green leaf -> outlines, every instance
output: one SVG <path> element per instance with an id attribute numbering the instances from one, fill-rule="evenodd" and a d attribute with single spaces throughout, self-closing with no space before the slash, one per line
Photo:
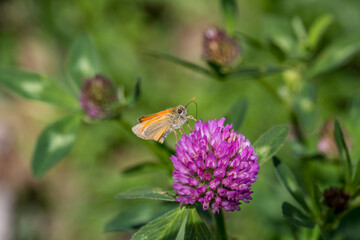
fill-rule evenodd
<path id="1" fill-rule="evenodd" d="M 185 230 L 185 240 L 209 240 L 214 239 L 211 232 L 204 222 L 200 217 L 197 212 L 198 211 L 194 208 L 190 208 L 188 213 Z"/>
<path id="2" fill-rule="evenodd" d="M 268 49 L 271 54 L 279 61 L 282 62 L 286 59 L 287 55 L 285 51 L 276 43 L 274 39 L 268 39 Z"/>
<path id="3" fill-rule="evenodd" d="M 146 54 L 150 56 L 154 57 L 171 62 L 179 65 L 184 67 L 188 69 L 196 72 L 201 73 L 208 76 L 214 77 L 214 75 L 210 71 L 205 68 L 193 63 L 183 60 L 171 55 L 154 51 L 147 51 Z"/>
<path id="4" fill-rule="evenodd" d="M 75 142 L 76 136 L 81 122 L 82 116 L 81 114 L 74 114 L 59 120 L 45 128 L 38 139 L 36 145 L 35 150 L 32 161 L 32 168 L 33 174 L 37 177 L 41 177 L 57 163 L 67 155 L 71 150 Z"/>
<path id="5" fill-rule="evenodd" d="M 222 6 L 223 14 L 227 31 L 229 34 L 233 34 L 236 28 L 236 24 L 238 15 L 238 10 L 237 5 L 235 0 L 222 0 L 221 2 Z"/>
<path id="6" fill-rule="evenodd" d="M 241 99 L 243 100 L 238 100 L 233 106 L 230 111 L 226 114 L 226 123 L 231 124 L 233 124 L 233 128 L 238 131 L 245 117 L 247 110 L 248 105 L 248 101 L 245 99 Z"/>
<path id="7" fill-rule="evenodd" d="M 230 73 L 226 75 L 226 79 L 237 79 L 252 78 L 264 76 L 267 76 L 271 74 L 274 74 L 282 72 L 285 69 L 281 67 L 271 66 L 266 66 L 264 67 L 244 67 L 237 69 L 234 70 Z"/>
<path id="8" fill-rule="evenodd" d="M 284 216 L 285 217 L 292 222 L 297 225 L 309 228 L 313 228 L 315 226 L 315 222 L 310 218 L 304 214 L 301 210 L 290 204 L 291 203 L 284 202 L 282 205 L 282 212 Z"/>
<path id="9" fill-rule="evenodd" d="M 352 183 L 352 187 L 355 188 L 359 187 L 360 183 L 360 158 L 357 163 L 357 165 L 354 175 Z"/>
<path id="10" fill-rule="evenodd" d="M 88 36 L 83 36 L 78 38 L 74 44 L 71 51 L 69 60 L 68 65 L 68 70 L 76 86 L 81 89 L 84 81 L 89 78 L 93 77 L 101 72 L 99 62 L 96 54 L 92 44 Z"/>
<path id="11" fill-rule="evenodd" d="M 301 43 L 305 41 L 306 41 L 307 37 L 307 33 L 304 25 L 303 22 L 300 17 L 297 16 L 293 18 L 291 22 L 292 26 L 292 27 L 299 42 Z"/>
<path id="12" fill-rule="evenodd" d="M 152 172 L 161 170 L 165 169 L 164 166 L 154 162 L 144 162 L 139 164 L 138 164 L 125 169 L 125 170 L 121 172 L 124 174 L 137 174 L 147 172 Z"/>
<path id="13" fill-rule="evenodd" d="M 187 211 L 186 207 L 179 207 L 157 218 L 146 225 L 133 235 L 132 240 L 156 239 L 156 240 L 160 239 L 163 240 L 167 239 L 169 240 L 176 239 L 179 233 L 181 227 L 184 221 L 186 221 Z"/>
<path id="14" fill-rule="evenodd" d="M 174 201 L 174 199 L 169 192 L 159 189 L 161 188 L 142 187 L 140 188 L 132 189 L 124 192 L 117 195 L 116 198 L 121 199 L 139 199 L 143 198 L 159 200 L 170 201 Z"/>
<path id="15" fill-rule="evenodd" d="M 283 125 L 273 127 L 264 133 L 255 141 L 254 145 L 254 149 L 256 152 L 258 159 L 258 161 L 262 164 L 263 164 L 269 159 L 277 153 L 284 143 L 287 137 L 289 129 L 287 126 Z"/>
<path id="16" fill-rule="evenodd" d="M 360 116 L 360 95 L 356 95 L 352 101 L 350 111 L 350 115 L 353 121 L 354 120 L 355 120 L 357 124 L 357 121 Z"/>
<path id="17" fill-rule="evenodd" d="M 352 171 L 352 167 L 350 155 L 347 147 L 346 144 L 342 130 L 339 122 L 336 118 L 334 125 L 334 136 L 337 147 L 339 151 L 340 157 L 342 161 L 344 167 L 345 179 L 347 186 L 350 186 L 351 184 Z"/>
<path id="18" fill-rule="evenodd" d="M 313 206 L 314 212 L 314 213 L 318 219 L 320 219 L 322 210 L 321 203 L 322 195 L 321 191 L 319 187 L 316 183 L 317 182 L 313 181 L 311 195 L 312 202 L 314 207 Z"/>
<path id="19" fill-rule="evenodd" d="M 127 104 L 130 106 L 131 106 L 135 105 L 140 95 L 140 88 L 141 78 L 139 77 L 137 77 L 136 83 L 134 89 L 133 94 L 130 96 Z"/>
<path id="20" fill-rule="evenodd" d="M 147 223 L 162 215 L 178 206 L 178 204 L 159 204 L 159 202 L 151 202 L 149 203 L 143 203 L 130 207 L 128 207 L 123 211 L 106 224 L 105 229 L 106 232 L 115 231 L 132 231 L 141 227 Z"/>
<path id="21" fill-rule="evenodd" d="M 316 103 L 317 94 L 316 89 L 312 84 L 305 84 L 301 91 L 295 99 L 293 105 L 294 110 L 302 128 L 303 129 L 308 133 L 311 133 L 317 125 L 317 119 L 319 115 L 318 110 Z"/>
<path id="22" fill-rule="evenodd" d="M 311 50 L 315 48 L 320 42 L 322 37 L 330 25 L 333 21 L 333 17 L 331 15 L 327 14 L 325 15 L 323 15 L 317 18 L 311 26 L 309 30 L 307 41 L 307 47 Z"/>
<path id="23" fill-rule="evenodd" d="M 20 96 L 28 99 L 41 101 L 61 106 L 74 108 L 79 106 L 77 99 L 72 97 L 70 94 L 59 86 L 52 80 L 46 76 L 34 73 L 19 70 L 11 69 L 2 69 L 0 72 L 0 84 L 2 84 L 9 89 Z"/>
<path id="24" fill-rule="evenodd" d="M 265 49 L 264 43 L 262 42 L 257 38 L 251 36 L 246 33 L 240 31 L 236 31 L 235 34 L 240 38 L 251 46 L 258 49 Z"/>
<path id="25" fill-rule="evenodd" d="M 336 235 L 343 237 L 341 239 L 354 240 L 359 239 L 360 233 L 360 227 L 359 229 L 360 223 L 360 207 L 355 207 L 345 214 L 340 221 L 338 227 L 335 231 Z M 335 239 L 339 239 L 340 238 L 333 238 Z"/>
<path id="26" fill-rule="evenodd" d="M 342 36 L 339 40 L 335 42 L 325 49 L 321 54 L 310 67 L 308 74 L 308 78 L 312 78 L 317 76 L 317 75 L 325 73 L 330 71 L 345 64 L 348 60 L 360 51 L 360 32 L 354 34 Z"/>
<path id="27" fill-rule="evenodd" d="M 262 18 L 265 26 L 262 30 L 263 39 L 267 39 L 269 44 L 270 52 L 274 54 L 280 61 L 285 60 L 287 56 L 292 57 L 296 51 L 296 40 L 294 36 L 290 21 L 288 21 L 284 16 L 274 15 L 267 15 Z"/>
<path id="28" fill-rule="evenodd" d="M 275 167 L 276 172 L 280 180 L 288 191 L 294 198 L 303 208 L 305 211 L 309 212 L 309 208 L 305 201 L 304 196 L 304 194 L 297 182 L 295 177 L 288 167 L 282 163 L 281 162 L 278 158 L 274 156 L 273 159 L 273 163 Z"/>

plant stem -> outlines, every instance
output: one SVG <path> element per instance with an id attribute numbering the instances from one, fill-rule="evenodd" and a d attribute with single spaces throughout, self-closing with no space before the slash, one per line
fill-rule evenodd
<path id="1" fill-rule="evenodd" d="M 214 214 L 215 219 L 216 223 L 216 239 L 219 240 L 227 240 L 227 236 L 225 226 L 223 214 L 222 210 L 220 209 L 218 214 Z"/>

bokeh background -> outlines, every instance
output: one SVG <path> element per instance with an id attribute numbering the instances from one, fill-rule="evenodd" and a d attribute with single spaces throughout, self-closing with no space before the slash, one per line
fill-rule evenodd
<path id="1" fill-rule="evenodd" d="M 86 34 L 90 37 L 102 61 L 105 75 L 124 88 L 126 93 L 131 92 L 137 76 L 142 77 L 140 98 L 136 106 L 123 112 L 123 118 L 134 125 L 139 116 L 151 113 L 186 102 L 197 95 L 198 117 L 205 120 L 223 117 L 238 99 L 248 99 L 249 108 L 240 132 L 253 142 L 263 132 L 275 125 L 290 122 L 285 108 L 264 88 L 250 79 L 219 82 L 176 65 L 147 56 L 143 51 L 151 49 L 169 53 L 193 62 L 205 65 L 201 58 L 202 33 L 210 26 L 223 26 L 219 1 L 113 0 L 90 1 L 86 0 L 0 0 L 0 67 L 14 66 L 20 69 L 48 74 L 60 82 L 65 82 L 69 76 L 65 68 L 71 46 L 78 36 Z M 83 125 L 73 150 L 69 156 L 42 178 L 35 180 L 30 171 L 31 156 L 37 137 L 44 126 L 64 114 L 64 110 L 43 103 L 23 100 L 0 86 L 0 235 L 1 240 L 16 239 L 20 240 L 107 239 L 129 239 L 134 232 L 104 232 L 105 224 L 119 212 L 135 202 L 115 199 L 116 194 L 131 187 L 148 185 L 169 188 L 171 183 L 166 171 L 144 171 L 140 174 L 121 174 L 124 170 L 141 162 L 158 160 L 136 137 L 112 121 Z M 258 39 L 266 39 L 269 34 L 291 31 L 290 21 L 295 16 L 300 17 L 307 28 L 319 15 L 332 14 L 334 21 L 324 36 L 322 45 L 340 38 L 344 34 L 356 31 L 360 26 L 360 0 L 258 0 L 252 1 L 238 0 L 239 14 L 238 29 Z M 268 163 L 261 167 L 258 180 L 254 185 L 253 201 L 249 204 L 244 204 L 240 212 L 225 214 L 229 235 L 235 239 L 292 239 L 292 225 L 282 217 L 281 204 L 284 200 L 292 202 L 291 198 L 277 179 L 272 164 Z M 346 119 L 353 98 L 360 93 L 360 56 L 354 56 L 341 68 L 317 78 L 313 82 L 317 89 L 317 101 L 319 113 L 312 135 L 316 137 L 312 144 L 316 149 L 316 139 L 324 122 L 337 116 L 341 119 Z M 243 44 L 244 63 L 251 65 L 259 65 L 277 63 L 272 56 Z M 289 144 L 285 144 L 279 155 L 289 166 L 296 167 L 298 163 L 291 152 Z M 274 86 L 282 84 L 281 73 L 267 78 Z M 165 144 L 174 149 L 175 137 L 171 134 Z M 334 171 L 330 168 L 323 177 L 331 181 Z M 350 133 L 353 145 L 360 141 Z M 196 107 L 190 105 L 189 112 L 194 115 Z"/>

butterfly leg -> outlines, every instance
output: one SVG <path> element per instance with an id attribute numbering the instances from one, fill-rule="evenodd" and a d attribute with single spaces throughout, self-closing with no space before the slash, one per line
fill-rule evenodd
<path id="1" fill-rule="evenodd" d="M 187 125 L 191 131 L 193 130 L 188 122 L 187 123 L 186 121 Z"/>
<path id="2" fill-rule="evenodd" d="M 178 142 L 177 137 L 177 133 L 175 129 L 174 132 L 176 140 L 174 141 L 176 141 L 175 144 Z"/>
<path id="3" fill-rule="evenodd" d="M 186 119 L 190 119 L 196 121 L 198 120 L 194 118 L 194 117 L 190 115 L 186 117 L 188 118 Z"/>

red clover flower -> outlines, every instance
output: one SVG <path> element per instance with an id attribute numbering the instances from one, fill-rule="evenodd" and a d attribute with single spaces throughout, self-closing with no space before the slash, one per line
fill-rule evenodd
<path id="1" fill-rule="evenodd" d="M 214 213 L 218 212 L 221 207 L 228 211 L 240 210 L 241 201 L 248 203 L 251 199 L 250 194 L 252 193 L 250 184 L 256 181 L 259 169 L 256 154 L 249 140 L 232 129 L 232 124 L 224 126 L 225 118 L 218 120 L 214 119 L 204 123 L 200 120 L 195 125 L 195 129 L 188 135 L 184 134 L 176 146 L 176 156 L 171 156 L 170 158 L 174 165 L 173 178 L 175 181 L 173 187 L 177 192 L 178 197 L 175 199 L 183 205 L 192 205 L 198 203 L 202 204 L 204 211 L 211 207 Z"/>

